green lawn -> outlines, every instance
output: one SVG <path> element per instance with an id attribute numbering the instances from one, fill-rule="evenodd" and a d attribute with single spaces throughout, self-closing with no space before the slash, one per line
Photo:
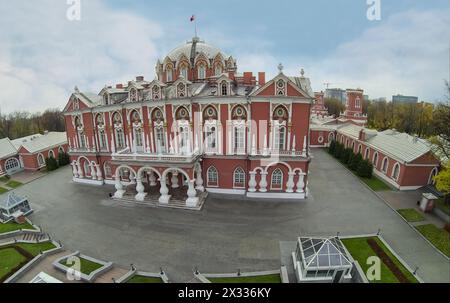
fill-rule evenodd
<path id="1" fill-rule="evenodd" d="M 361 178 L 360 176 L 360 179 L 374 191 L 387 191 L 392 189 L 388 186 L 388 185 L 378 178 L 374 176 L 371 176 L 373 177 L 369 179 L 367 178 Z"/>
<path id="2" fill-rule="evenodd" d="M 10 187 L 11 188 L 17 188 L 23 185 L 23 183 L 13 180 L 10 180 L 7 184 L 6 182 L 6 186 Z"/>
<path id="3" fill-rule="evenodd" d="M 424 220 L 424 216 L 420 213 L 414 209 L 400 209 L 396 211 L 409 222 L 417 222 L 422 221 Z"/>
<path id="4" fill-rule="evenodd" d="M 56 248 L 56 246 L 51 242 L 44 242 L 40 243 L 33 244 L 29 243 L 19 243 L 15 245 L 18 246 L 24 249 L 34 256 L 34 257 L 38 255 L 41 251 L 43 252 Z"/>
<path id="5" fill-rule="evenodd" d="M 8 176 L 2 176 L 1 178 L 0 176 L 0 181 L 2 182 L 6 182 L 5 183 L 9 181 L 10 179 L 10 177 Z"/>
<path id="6" fill-rule="evenodd" d="M 438 208 L 445 213 L 450 216 L 450 205 L 449 205 L 445 203 L 443 198 L 441 198 L 436 201 L 436 207 Z"/>
<path id="7" fill-rule="evenodd" d="M 229 277 L 219 278 L 206 278 L 209 280 L 213 283 L 274 283 L 282 283 L 281 279 L 280 274 L 274 274 L 270 275 L 257 276 L 241 277 L 235 277 L 227 278 Z"/>
<path id="8" fill-rule="evenodd" d="M 26 258 L 19 253 L 13 248 L 2 248 L 4 249 L 0 249 L 0 279 L 4 278 L 10 271 L 26 260 Z"/>
<path id="9" fill-rule="evenodd" d="M 153 283 L 162 283 L 163 281 L 158 277 L 149 277 L 137 275 L 134 276 L 125 283 L 138 283 L 142 284 Z"/>
<path id="10" fill-rule="evenodd" d="M 6 189 L 2 187 L 0 187 L 0 194 L 2 194 L 8 192 L 8 189 Z"/>
<path id="11" fill-rule="evenodd" d="M 364 272 L 366 273 L 369 268 L 369 265 L 367 265 L 367 259 L 372 256 L 376 256 L 376 253 L 372 249 L 366 241 L 371 237 L 367 238 L 362 238 L 342 239 L 343 244 L 344 244 L 354 259 L 357 260 Z M 372 237 L 391 259 L 409 280 L 414 283 L 418 283 L 417 279 L 413 275 L 412 273 L 408 271 L 377 237 Z M 376 281 L 369 281 L 372 283 L 399 283 L 398 279 L 395 276 L 385 264 L 381 261 L 381 279 Z"/>
<path id="12" fill-rule="evenodd" d="M 102 267 L 104 265 L 97 263 L 93 262 L 83 258 L 80 258 L 80 269 L 81 273 L 88 275 L 94 271 Z M 67 260 L 63 260 L 59 263 L 67 267 L 71 267 L 75 265 L 73 264 L 67 264 L 66 261 Z"/>
<path id="13" fill-rule="evenodd" d="M 450 257 L 450 235 L 447 231 L 443 229 L 439 229 L 439 228 L 432 224 L 427 224 L 425 225 L 416 226 L 416 229 L 424 236 L 437 248 L 447 256 Z"/>
<path id="14" fill-rule="evenodd" d="M 22 224 L 18 224 L 14 222 L 10 222 L 12 223 L 3 223 L 5 224 L 0 223 L 0 234 L 8 232 L 15 231 L 21 229 L 25 229 L 34 230 L 34 227 L 27 222 Z"/>

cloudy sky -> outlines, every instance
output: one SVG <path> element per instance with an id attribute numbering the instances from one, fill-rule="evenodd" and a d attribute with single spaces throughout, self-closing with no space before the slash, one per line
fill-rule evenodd
<path id="1" fill-rule="evenodd" d="M 170 50 L 193 36 L 195 27 L 188 21 L 192 14 L 196 14 L 199 36 L 203 39 L 237 58 L 239 71 L 266 71 L 269 77 L 276 74 L 278 63 L 283 62 L 286 74 L 297 75 L 302 67 L 311 79 L 314 90 L 324 90 L 324 82 L 331 82 L 332 87 L 352 88 L 361 87 L 372 97 L 390 97 L 398 93 L 418 96 L 422 100 L 437 102 L 445 93 L 443 81 L 449 78 L 450 2 L 446 0 L 381 0 L 381 21 L 367 20 L 367 0 L 254 1 L 230 0 L 220 2 L 211 0 L 170 1 L 120 0 L 81 0 L 81 21 L 71 21 L 67 18 L 68 0 L 0 0 L 0 112 L 6 113 L 18 110 L 41 111 L 47 108 L 63 108 L 75 85 L 83 91 L 99 92 L 104 85 L 125 82 L 140 74 L 153 80 L 155 60 L 165 56 Z"/>

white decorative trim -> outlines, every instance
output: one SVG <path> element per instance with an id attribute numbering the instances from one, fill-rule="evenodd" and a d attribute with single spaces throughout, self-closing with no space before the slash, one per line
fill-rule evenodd
<path id="1" fill-rule="evenodd" d="M 100 185 L 100 186 L 104 184 L 104 183 L 105 182 L 91 179 L 89 179 L 75 178 L 74 176 L 73 181 L 76 183 L 86 184 L 95 185 Z"/>
<path id="2" fill-rule="evenodd" d="M 212 193 L 227 194 L 244 195 L 246 194 L 246 190 L 244 189 L 231 189 L 215 188 L 207 187 L 206 189 L 207 191 Z"/>
<path id="3" fill-rule="evenodd" d="M 271 198 L 290 199 L 295 199 L 302 200 L 306 199 L 305 193 L 281 193 L 263 192 L 265 193 L 259 192 L 247 192 L 247 197 L 258 198 Z"/>

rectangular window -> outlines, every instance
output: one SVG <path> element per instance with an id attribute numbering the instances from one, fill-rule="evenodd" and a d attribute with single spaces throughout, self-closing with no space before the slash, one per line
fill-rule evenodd
<path id="1" fill-rule="evenodd" d="M 285 150 L 286 129 L 285 127 L 279 126 L 275 126 L 274 137 L 274 148 L 277 150 Z"/>
<path id="2" fill-rule="evenodd" d="M 245 153 L 245 128 L 241 127 L 235 127 L 234 130 L 234 152 L 239 154 L 241 153 Z"/>
<path id="3" fill-rule="evenodd" d="M 134 137 L 136 144 L 137 147 L 141 147 L 143 146 L 142 137 L 142 129 L 138 128 L 139 129 L 135 129 L 134 133 Z"/>
<path id="4" fill-rule="evenodd" d="M 123 148 L 125 147 L 124 138 L 124 134 L 122 129 L 118 129 L 117 131 L 116 129 L 116 140 L 117 148 Z"/>
<path id="5" fill-rule="evenodd" d="M 157 152 L 160 153 L 164 152 L 165 147 L 164 132 L 163 128 L 160 127 L 155 129 L 155 135 L 156 141 L 155 143 Z"/>
<path id="6" fill-rule="evenodd" d="M 105 133 L 103 130 L 99 132 L 99 136 L 100 146 L 101 149 L 105 149 L 107 148 L 106 144 L 106 140 Z"/>

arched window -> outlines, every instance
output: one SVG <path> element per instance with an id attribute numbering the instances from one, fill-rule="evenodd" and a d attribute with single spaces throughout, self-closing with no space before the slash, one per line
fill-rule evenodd
<path id="1" fill-rule="evenodd" d="M 236 188 L 245 188 L 245 174 L 244 170 L 240 167 L 239 167 L 234 171 L 233 178 L 233 187 Z"/>
<path id="2" fill-rule="evenodd" d="M 112 176 L 112 169 L 111 165 L 107 162 L 105 162 L 104 165 L 104 170 L 105 178 L 111 178 Z"/>
<path id="3" fill-rule="evenodd" d="M 102 149 L 106 149 L 107 147 L 105 131 L 103 129 L 99 131 L 99 138 L 100 148 Z"/>
<path id="4" fill-rule="evenodd" d="M 386 156 L 383 160 L 382 165 L 382 171 L 385 173 L 387 173 L 388 169 L 388 159 Z"/>
<path id="5" fill-rule="evenodd" d="M 55 158 L 55 154 L 54 154 L 53 150 L 49 150 L 48 153 L 48 158 Z"/>
<path id="6" fill-rule="evenodd" d="M 207 173 L 207 185 L 210 186 L 217 187 L 218 185 L 218 173 L 217 169 L 213 166 L 212 166 L 208 168 Z"/>
<path id="7" fill-rule="evenodd" d="M 438 173 L 438 168 L 436 167 L 434 167 L 431 172 L 429 177 L 428 184 L 433 185 L 437 184 L 436 183 L 434 180 L 434 178 Z"/>
<path id="8" fill-rule="evenodd" d="M 328 138 L 328 143 L 332 143 L 330 142 L 334 141 L 335 138 L 334 133 L 329 133 Z"/>
<path id="9" fill-rule="evenodd" d="M 142 128 L 138 127 L 139 128 L 134 128 L 134 143 L 138 149 L 143 147 L 143 142 L 142 137 L 143 139 L 142 132 Z"/>
<path id="10" fill-rule="evenodd" d="M 362 150 L 362 146 L 363 145 L 359 144 L 358 149 L 358 154 L 361 154 Z"/>
<path id="11" fill-rule="evenodd" d="M 123 149 L 125 146 L 125 141 L 124 132 L 122 128 L 118 128 L 115 130 L 116 138 L 116 149 Z"/>
<path id="12" fill-rule="evenodd" d="M 400 173 L 400 167 L 399 163 L 396 163 L 393 168 L 392 174 L 392 178 L 397 181 L 399 177 Z"/>
<path id="13" fill-rule="evenodd" d="M 373 160 L 372 162 L 374 167 L 376 168 L 378 163 L 378 152 L 375 152 L 373 156 Z"/>
<path id="14" fill-rule="evenodd" d="M 45 166 L 45 159 L 43 155 L 42 154 L 38 154 L 37 158 L 38 166 L 40 167 Z"/>
<path id="15" fill-rule="evenodd" d="M 276 125 L 275 128 L 275 138 L 274 143 L 275 149 L 280 150 L 285 150 L 285 145 L 286 131 L 286 127 L 284 126 Z"/>
<path id="16" fill-rule="evenodd" d="M 168 68 L 166 72 L 167 83 L 168 82 L 172 82 L 173 80 L 173 72 L 172 68 Z"/>
<path id="17" fill-rule="evenodd" d="M 360 108 L 361 106 L 361 101 L 359 97 L 357 99 L 356 97 L 355 104 L 355 108 Z"/>
<path id="18" fill-rule="evenodd" d="M 278 168 L 273 171 L 271 179 L 271 189 L 274 190 L 280 190 L 282 189 L 283 179 L 283 173 L 281 169 Z"/>
<path id="19" fill-rule="evenodd" d="M 352 149 L 353 152 L 354 150 L 355 144 L 354 140 L 351 145 Z"/>
<path id="20" fill-rule="evenodd" d="M 87 161 L 84 161 L 84 165 L 83 165 L 85 176 L 90 175 L 91 173 L 90 167 L 89 164 L 91 164 Z"/>
<path id="21" fill-rule="evenodd" d="M 214 73 L 215 71 L 215 76 L 220 76 L 222 73 L 222 66 L 219 64 L 218 63 L 215 67 Z"/>
<path id="22" fill-rule="evenodd" d="M 188 71 L 187 67 L 183 66 L 181 69 L 181 76 L 185 79 L 187 80 L 188 78 Z"/>
<path id="23" fill-rule="evenodd" d="M 63 147 L 61 145 L 58 150 L 58 153 L 61 154 L 65 153 L 65 151 Z"/>
<path id="24" fill-rule="evenodd" d="M 198 71 L 198 79 L 205 79 L 206 77 L 206 68 L 202 63 L 200 66 L 199 64 Z"/>
<path id="25" fill-rule="evenodd" d="M 7 172 L 13 170 L 20 168 L 20 164 L 18 160 L 15 158 L 11 158 L 7 160 L 5 164 L 5 168 Z"/>
<path id="26" fill-rule="evenodd" d="M 370 150 L 369 148 L 366 148 L 365 151 L 364 159 L 368 159 L 369 158 L 369 154 Z"/>

